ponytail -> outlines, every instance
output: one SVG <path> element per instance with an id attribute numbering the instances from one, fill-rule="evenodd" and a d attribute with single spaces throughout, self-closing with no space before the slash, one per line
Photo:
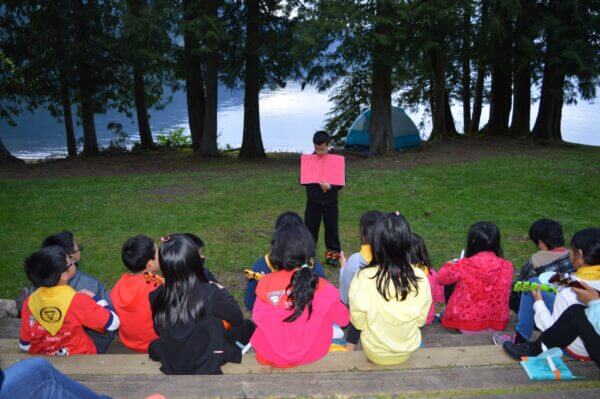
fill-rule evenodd
<path id="1" fill-rule="evenodd" d="M 308 308 L 308 317 L 310 318 L 312 311 L 312 303 L 319 278 L 308 265 L 303 265 L 301 268 L 293 273 L 290 283 L 286 289 L 290 293 L 288 297 L 292 304 L 289 309 L 295 312 L 284 320 L 286 322 L 293 322 L 301 316 L 305 308 Z"/>
<path id="2" fill-rule="evenodd" d="M 288 310 L 293 310 L 293 314 L 283 320 L 286 322 L 292 322 L 299 318 L 303 313 L 305 309 L 308 309 L 308 315 L 311 316 L 312 312 L 312 303 L 319 280 L 318 276 L 314 274 L 311 266 L 315 255 L 315 246 L 313 237 L 304 224 L 298 224 L 294 223 L 281 226 L 275 233 L 269 257 L 276 270 L 283 270 L 294 271 L 289 284 L 286 289 L 291 305 Z"/>

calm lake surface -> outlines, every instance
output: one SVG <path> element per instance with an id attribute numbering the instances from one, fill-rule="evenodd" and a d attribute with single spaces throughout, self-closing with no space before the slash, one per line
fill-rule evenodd
<path id="1" fill-rule="evenodd" d="M 263 91 L 260 98 L 261 126 L 264 146 L 267 151 L 308 152 L 312 150 L 311 138 L 314 131 L 322 128 L 331 106 L 327 92 L 320 93 L 311 86 L 302 91 L 298 83 L 290 83 L 285 89 Z M 11 127 L 0 120 L 0 137 L 9 150 L 15 155 L 24 159 L 37 159 L 49 157 L 61 157 L 66 155 L 66 147 L 64 127 L 45 110 L 40 109 L 33 113 L 25 112 L 16 119 L 17 127 Z M 569 142 L 600 146 L 600 103 L 590 103 L 582 101 L 576 105 L 563 107 L 562 131 L 564 139 Z M 218 115 L 218 143 L 221 148 L 228 146 L 235 148 L 241 147 L 243 122 L 243 91 L 220 88 Z M 151 110 L 151 128 L 155 136 L 182 127 L 189 133 L 185 95 L 182 91 L 173 95 L 173 101 L 162 111 Z M 137 140 L 137 124 L 126 116 L 115 111 L 111 111 L 103 115 L 96 115 L 95 119 L 99 145 L 106 146 L 115 135 L 106 129 L 110 121 L 120 122 L 133 141 Z M 406 111 L 419 127 L 422 137 L 428 136 L 431 126 L 429 118 L 424 119 L 422 110 Z M 462 108 L 456 103 L 452 109 L 458 131 L 462 129 Z M 485 106 L 482 115 L 482 126 L 487 120 L 489 108 Z M 539 103 L 532 106 L 532 124 L 534 123 Z M 77 138 L 82 135 L 81 126 L 75 126 Z"/>

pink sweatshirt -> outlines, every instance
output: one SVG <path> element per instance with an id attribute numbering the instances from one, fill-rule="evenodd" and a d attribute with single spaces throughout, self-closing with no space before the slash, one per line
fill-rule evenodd
<path id="1" fill-rule="evenodd" d="M 309 319 L 307 307 L 299 318 L 292 322 L 282 321 L 292 314 L 293 310 L 288 310 L 289 305 L 287 287 L 294 271 L 279 271 L 264 276 L 258 283 L 256 290 L 257 298 L 253 311 L 253 320 L 256 325 L 256 329 L 250 341 L 256 352 L 256 358 L 260 363 L 285 368 L 314 362 L 324 357 L 328 352 L 332 339 L 333 325 L 346 326 L 349 322 L 349 311 L 341 301 L 339 291 L 325 279 L 319 278 L 318 284 L 312 304 L 313 311 Z"/>
<path id="2" fill-rule="evenodd" d="M 438 276 L 436 271 L 432 267 L 427 275 L 431 291 L 432 298 L 432 302 L 430 310 L 426 320 L 426 324 L 431 324 L 435 317 L 435 303 L 445 303 L 444 291 L 444 287 L 438 283 Z"/>

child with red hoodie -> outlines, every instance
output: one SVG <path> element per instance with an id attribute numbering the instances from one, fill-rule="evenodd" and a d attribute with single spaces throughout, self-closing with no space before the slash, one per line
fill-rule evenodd
<path id="1" fill-rule="evenodd" d="M 150 342 L 158 338 L 154 330 L 149 297 L 150 292 L 154 291 L 163 281 L 161 277 L 155 274 L 159 270 L 158 255 L 158 250 L 153 240 L 144 235 L 138 235 L 127 240 L 122 249 L 122 261 L 130 272 L 123 275 L 111 291 L 110 295 L 111 301 L 121 321 L 119 332 L 119 338 L 127 348 L 139 352 L 147 352 Z"/>
<path id="2" fill-rule="evenodd" d="M 466 257 L 455 261 L 448 262 L 439 270 L 437 278 L 438 283 L 447 286 L 455 285 L 453 291 L 448 299 L 446 308 L 441 320 L 443 327 L 460 330 L 464 333 L 487 330 L 494 330 L 499 331 L 505 329 L 509 318 L 509 308 L 508 303 L 514 269 L 512 263 L 501 257 L 500 234 L 498 227 L 494 224 L 489 222 L 478 222 L 471 227 L 468 233 L 467 242 Z"/>
<path id="3" fill-rule="evenodd" d="M 287 224 L 276 231 L 269 258 L 277 271 L 264 276 L 258 283 L 256 290 L 257 297 L 253 310 L 253 320 L 256 325 L 256 329 L 250 341 L 256 352 L 256 358 L 259 363 L 285 368 L 314 362 L 324 357 L 328 352 L 331 344 L 334 324 L 345 327 L 349 322 L 349 311 L 341 301 L 339 291 L 326 280 L 315 275 L 309 263 L 315 256 L 315 246 L 313 238 L 305 226 L 298 224 Z"/>

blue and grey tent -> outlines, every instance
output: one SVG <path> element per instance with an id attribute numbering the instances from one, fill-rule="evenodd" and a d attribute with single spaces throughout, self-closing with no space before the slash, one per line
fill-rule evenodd
<path id="1" fill-rule="evenodd" d="M 392 119 L 393 145 L 396 150 L 404 149 L 419 146 L 421 142 L 420 134 L 415 124 L 402 108 L 396 107 L 392 107 Z M 344 148 L 353 151 L 368 152 L 370 145 L 370 123 L 371 111 L 369 107 L 367 110 L 361 113 L 349 129 Z"/>

